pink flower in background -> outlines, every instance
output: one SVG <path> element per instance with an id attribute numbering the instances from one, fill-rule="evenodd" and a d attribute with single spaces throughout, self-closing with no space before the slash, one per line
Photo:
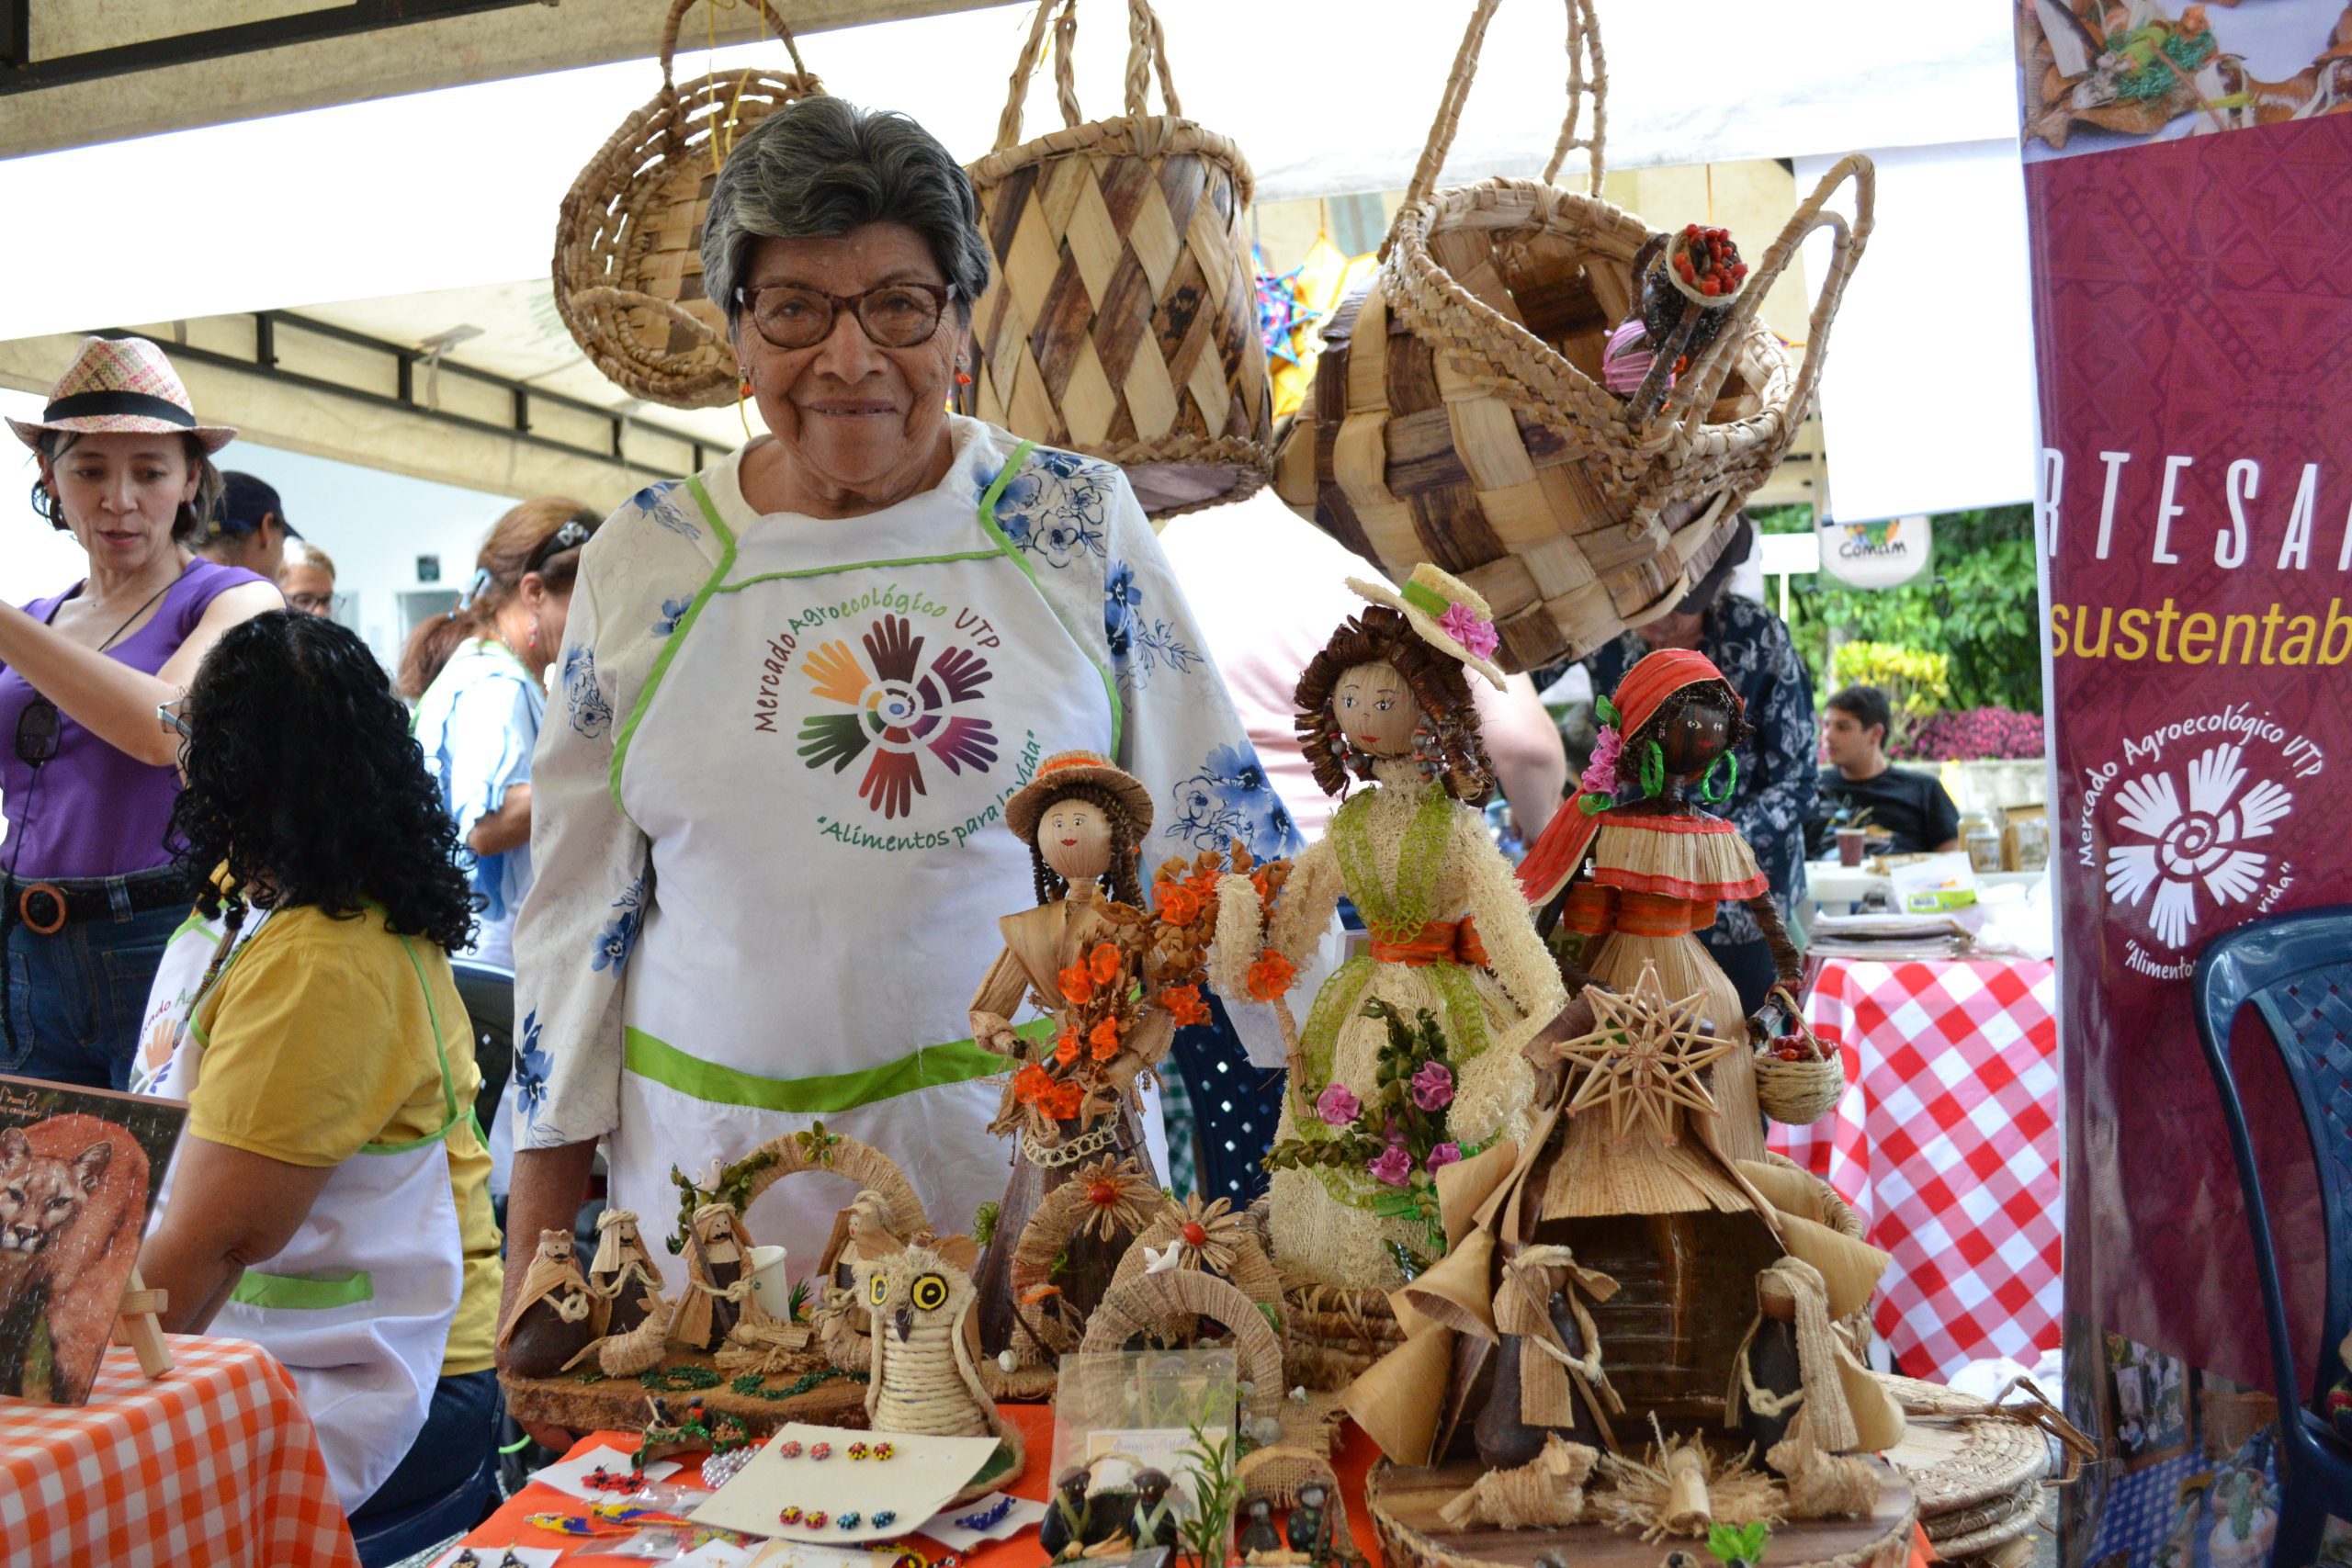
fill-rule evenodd
<path id="1" fill-rule="evenodd" d="M 1457 1143 L 1449 1141 L 1438 1145 L 1431 1149 L 1425 1161 L 1426 1168 L 1433 1175 L 1439 1170 L 1460 1160 L 1462 1156 Z"/>
<path id="2" fill-rule="evenodd" d="M 1491 620 L 1480 618 L 1467 604 L 1454 604 L 1439 621 L 1440 629 L 1480 660 L 1491 657 L 1498 645 L 1498 637 Z"/>
<path id="3" fill-rule="evenodd" d="M 1384 1183 L 1395 1187 L 1404 1187 L 1409 1179 L 1412 1165 L 1410 1155 L 1400 1143 L 1390 1146 L 1369 1163 L 1367 1169 L 1370 1175 Z"/>
<path id="4" fill-rule="evenodd" d="M 1361 1111 L 1361 1103 L 1357 1096 L 1342 1084 L 1333 1083 L 1326 1088 L 1317 1098 L 1315 1108 L 1317 1117 L 1329 1126 L 1342 1127 L 1353 1123 Z"/>
<path id="5" fill-rule="evenodd" d="M 1415 1104 L 1424 1111 L 1435 1112 L 1449 1105 L 1454 1097 L 1454 1079 L 1449 1069 L 1442 1062 L 1429 1061 L 1416 1071 L 1410 1081 L 1410 1092 Z"/>
<path id="6" fill-rule="evenodd" d="M 1622 738 L 1615 726 L 1604 724 L 1599 728 L 1596 745 L 1579 779 L 1579 787 L 1585 791 L 1600 795 L 1614 794 L 1618 787 L 1618 766 L 1622 750 Z"/>

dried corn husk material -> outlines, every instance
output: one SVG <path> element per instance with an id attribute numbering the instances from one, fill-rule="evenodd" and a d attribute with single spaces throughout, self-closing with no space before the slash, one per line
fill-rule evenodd
<path id="1" fill-rule="evenodd" d="M 1286 1376 L 1292 1384 L 1326 1392 L 1347 1389 L 1402 1340 L 1403 1332 L 1384 1292 L 1309 1283 L 1285 1285 L 1283 1323 Z"/>
<path id="2" fill-rule="evenodd" d="M 1084 452 L 1123 467 L 1148 513 L 1157 519 L 1248 495 L 1262 485 L 1271 461 L 1271 398 L 1244 214 L 1253 190 L 1250 167 L 1233 142 L 1181 117 L 1159 21 L 1147 0 L 1128 0 L 1130 36 L 1123 118 L 1081 123 L 1070 68 L 1077 0 L 1044 0 L 1015 69 L 994 150 L 968 168 L 996 268 L 974 315 L 975 366 L 956 406 L 1027 439 Z M 1062 130 L 1022 142 L 1023 101 L 1050 27 Z M 1147 93 L 1156 73 L 1165 113 L 1147 113 Z"/>
<path id="3" fill-rule="evenodd" d="M 632 393 L 672 407 L 721 407 L 739 401 L 741 373 L 727 337 L 723 310 L 703 292 L 700 245 L 716 174 L 737 136 L 793 100 L 822 94 L 821 85 L 802 64 L 789 29 L 767 0 L 758 0 L 761 14 L 791 57 L 792 73 L 780 75 L 760 68 L 716 73 L 678 86 L 673 67 L 682 20 L 695 0 L 673 0 L 661 39 L 662 90 L 628 117 L 582 170 L 560 205 L 552 268 L 553 296 L 560 315 L 584 354 L 607 378 Z"/>
<path id="4" fill-rule="evenodd" d="M 1204 1272 L 1179 1270 L 1141 1276 L 1108 1291 L 1088 1321 L 1082 1353 L 1110 1353 L 1124 1349 L 1131 1339 L 1152 1333 L 1156 1325 L 1172 1320 L 1206 1319 L 1231 1334 L 1240 1380 L 1251 1386 L 1245 1404 L 1252 1416 L 1278 1419 L 1285 1392 L 1282 1345 L 1259 1305 L 1231 1283 Z"/>
<path id="5" fill-rule="evenodd" d="M 1453 1529 L 1463 1530 L 1480 1524 L 1508 1530 L 1534 1528 L 1561 1528 L 1581 1522 L 1585 1509 L 1584 1483 L 1600 1458 L 1599 1450 L 1584 1445 L 1568 1443 L 1553 1432 L 1536 1459 L 1515 1470 L 1486 1472 L 1469 1489 L 1441 1511 L 1441 1516 Z"/>
<path id="6" fill-rule="evenodd" d="M 1694 357 L 1655 417 L 1638 423 L 1600 378 L 1605 339 L 1638 298 L 1631 261 L 1650 232 L 1644 220 L 1600 198 L 1607 73 L 1589 0 L 1570 0 L 1570 122 L 1541 182 L 1493 179 L 1442 194 L 1434 189 L 1498 0 L 1479 0 L 1373 285 L 1334 316 L 1310 398 L 1277 457 L 1275 485 L 1287 502 L 1401 582 L 1424 559 L 1463 577 L 1494 607 L 1505 669 L 1527 670 L 1582 653 L 1667 611 L 1713 562 L 1735 530 L 1736 508 L 1781 461 L 1808 412 L 1837 308 L 1872 224 L 1872 171 L 1866 158 L 1844 160 L 1804 203 L 1755 266 L 1721 333 Z M 1834 231 L 1833 253 L 1797 369 L 1756 315 L 1761 300 L 1815 227 Z M 1583 195 L 1550 184 L 1571 145 L 1589 147 L 1593 172 Z M 1856 185 L 1851 228 L 1825 203 L 1849 178 Z M 1591 138 L 1574 136 L 1579 91 L 1596 107 Z"/>
<path id="7" fill-rule="evenodd" d="M 1787 1493 L 1787 1514 L 1790 1518 L 1866 1517 L 1875 1508 L 1880 1492 L 1879 1472 L 1868 1461 L 1860 1458 L 1826 1453 L 1804 1438 L 1791 1436 L 1773 1447 L 1766 1456 L 1767 1464 L 1781 1474 Z"/>
<path id="8" fill-rule="evenodd" d="M 1506 1264 L 1495 1297 L 1495 1324 L 1500 1333 L 1521 1337 L 1525 1348 L 1520 1361 L 1521 1419 L 1531 1426 L 1567 1427 L 1577 1423 L 1576 1401 L 1580 1398 L 1604 1439 L 1614 1445 L 1609 1416 L 1624 1412 L 1623 1401 L 1608 1381 L 1600 1336 L 1585 1301 L 1606 1302 L 1617 1294 L 1617 1281 L 1606 1274 L 1578 1266 L 1567 1247 L 1547 1245 L 1526 1247 Z M 1571 1355 L 1550 1313 L 1549 1298 L 1564 1292 L 1585 1348 L 1580 1355 Z"/>
<path id="9" fill-rule="evenodd" d="M 656 1298 L 650 1303 L 647 1316 L 627 1334 L 602 1338 L 588 1348 L 594 1352 L 598 1370 L 608 1377 L 634 1376 L 658 1365 L 663 1357 L 676 1303 L 666 1298 Z"/>
<path id="10" fill-rule="evenodd" d="M 1701 1438 L 1668 1438 L 1659 1431 L 1645 1461 L 1621 1453 L 1605 1456 L 1600 1466 L 1610 1483 L 1607 1490 L 1594 1492 L 1588 1500 L 1591 1513 L 1615 1529 L 1637 1529 L 1645 1541 L 1659 1541 L 1670 1535 L 1704 1537 L 1713 1522 L 1737 1527 L 1758 1522 L 1779 1523 L 1783 1518 L 1781 1492 L 1770 1476 L 1748 1467 L 1748 1456 L 1715 1457 Z"/>

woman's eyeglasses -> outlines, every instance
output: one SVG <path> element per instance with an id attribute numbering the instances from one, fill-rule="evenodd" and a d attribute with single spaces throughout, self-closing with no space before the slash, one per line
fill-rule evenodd
<path id="1" fill-rule="evenodd" d="M 326 594 L 297 593 L 285 595 L 288 607 L 300 613 L 313 615 L 330 615 L 333 611 L 335 595 L 330 592 Z"/>
<path id="2" fill-rule="evenodd" d="M 812 347 L 830 336 L 841 310 L 853 311 L 868 338 L 879 347 L 911 348 L 931 340 L 956 290 L 954 286 L 899 282 L 851 295 L 837 296 L 797 285 L 771 285 L 737 288 L 737 299 L 762 337 L 775 347 L 790 350 Z"/>
<path id="3" fill-rule="evenodd" d="M 36 694 L 20 713 L 14 734 L 14 750 L 17 760 L 28 767 L 38 768 L 56 756 L 59 749 L 62 716 L 56 705 L 44 696 Z"/>

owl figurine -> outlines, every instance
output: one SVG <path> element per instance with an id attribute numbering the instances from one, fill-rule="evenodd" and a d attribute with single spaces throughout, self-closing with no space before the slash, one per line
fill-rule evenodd
<path id="1" fill-rule="evenodd" d="M 1005 1429 L 978 1372 L 978 1325 L 972 1314 L 978 1295 L 970 1274 L 978 1250 L 969 1237 L 955 1236 L 927 1244 L 910 1244 L 854 1262 L 856 1295 L 871 1315 L 871 1377 L 865 1404 L 873 1430 L 933 1435 L 1004 1438 Z"/>

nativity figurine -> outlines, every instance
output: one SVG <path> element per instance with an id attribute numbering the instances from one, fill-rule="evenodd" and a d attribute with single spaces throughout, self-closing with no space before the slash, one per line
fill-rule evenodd
<path id="1" fill-rule="evenodd" d="M 497 1340 L 508 1373 L 521 1379 L 556 1376 L 597 1337 L 593 1316 L 595 1299 L 577 1263 L 574 1238 L 569 1231 L 543 1230 L 537 1250 Z"/>

